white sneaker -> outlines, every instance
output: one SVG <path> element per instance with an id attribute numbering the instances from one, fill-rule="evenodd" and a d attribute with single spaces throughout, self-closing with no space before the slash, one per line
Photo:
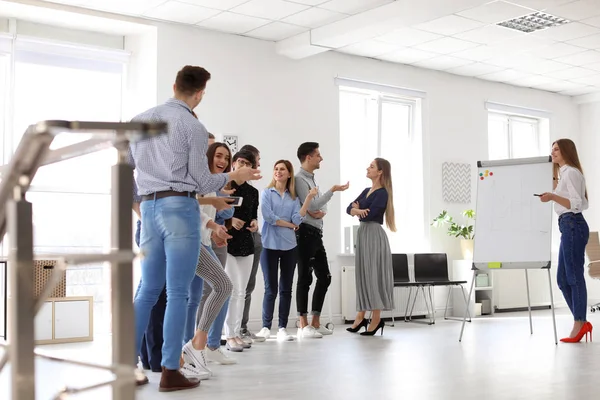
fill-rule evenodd
<path id="1" fill-rule="evenodd" d="M 149 383 L 149 379 L 148 378 L 145 374 L 142 369 L 139 368 L 135 368 L 134 373 L 136 381 L 136 386 L 141 386 Z"/>
<path id="2" fill-rule="evenodd" d="M 237 363 L 236 359 L 229 357 L 224 353 L 220 347 L 214 350 L 207 347 L 205 351 L 205 354 L 207 361 L 217 363 L 223 365 L 232 365 Z"/>
<path id="3" fill-rule="evenodd" d="M 264 327 L 255 335 L 259 338 L 264 338 L 263 342 L 264 341 L 270 338 L 271 333 L 269 328 Z"/>
<path id="4" fill-rule="evenodd" d="M 241 336 L 241 339 L 245 344 L 250 345 L 254 343 L 254 340 L 249 336 Z"/>
<path id="5" fill-rule="evenodd" d="M 320 325 L 319 328 L 316 329 L 317 332 L 324 336 L 327 335 L 332 335 L 334 331 L 327 328 L 323 325 Z"/>
<path id="6" fill-rule="evenodd" d="M 298 328 L 298 335 L 297 333 L 298 338 L 321 338 L 324 336 L 316 330 L 313 326 L 309 325 L 308 325 L 303 328 Z"/>
<path id="7" fill-rule="evenodd" d="M 242 331 L 241 334 L 243 340 L 246 340 L 246 338 L 250 338 L 253 342 L 264 342 L 266 339 L 263 337 L 258 336 L 248 329 L 246 329 Z"/>
<path id="8" fill-rule="evenodd" d="M 206 371 L 212 377 L 212 371 L 208 368 L 204 349 L 200 350 L 196 350 L 192 345 L 191 341 L 190 341 L 183 346 L 183 352 L 184 362 L 191 364 L 198 369 Z"/>
<path id="9" fill-rule="evenodd" d="M 292 335 L 288 334 L 286 328 L 280 328 L 278 331 L 277 336 L 277 340 L 280 341 L 294 341 L 296 338 Z"/>
<path id="10" fill-rule="evenodd" d="M 206 380 L 210 378 L 211 374 L 205 371 L 201 370 L 193 365 L 187 362 L 185 362 L 183 366 L 180 368 L 180 372 L 187 378 L 196 378 L 200 380 Z"/>

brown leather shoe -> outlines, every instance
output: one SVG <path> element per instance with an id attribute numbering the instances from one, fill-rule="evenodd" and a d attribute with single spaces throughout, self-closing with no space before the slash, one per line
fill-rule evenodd
<path id="1" fill-rule="evenodd" d="M 196 388 L 200 385 L 200 380 L 193 378 L 187 378 L 178 371 L 180 370 L 172 370 L 166 369 L 163 365 L 162 370 L 161 379 L 159 387 L 159 392 L 166 392 Z"/>

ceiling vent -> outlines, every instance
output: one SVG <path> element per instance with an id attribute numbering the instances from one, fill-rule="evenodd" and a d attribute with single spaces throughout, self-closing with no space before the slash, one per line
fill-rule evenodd
<path id="1" fill-rule="evenodd" d="M 524 16 L 499 23 L 497 25 L 511 29 L 517 30 L 522 32 L 529 33 L 549 28 L 563 25 L 572 21 L 563 18 L 541 12 L 536 12 Z"/>

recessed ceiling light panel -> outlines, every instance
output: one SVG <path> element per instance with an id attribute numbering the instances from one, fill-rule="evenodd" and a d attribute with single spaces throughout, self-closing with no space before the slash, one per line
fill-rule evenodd
<path id="1" fill-rule="evenodd" d="M 536 12 L 521 17 L 498 23 L 497 25 L 511 29 L 517 30 L 523 32 L 528 33 L 562 25 L 572 22 L 566 19 L 542 12 Z"/>

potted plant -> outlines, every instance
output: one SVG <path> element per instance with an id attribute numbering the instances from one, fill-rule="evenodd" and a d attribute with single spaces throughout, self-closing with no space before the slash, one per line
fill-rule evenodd
<path id="1" fill-rule="evenodd" d="M 473 259 L 473 249 L 474 227 L 471 221 L 475 219 L 475 211 L 471 209 L 462 212 L 463 217 L 466 219 L 466 224 L 460 224 L 456 223 L 446 210 L 443 210 L 433 221 L 431 225 L 435 227 L 440 227 L 448 224 L 447 235 L 454 237 L 461 238 L 461 251 L 464 259 Z"/>

